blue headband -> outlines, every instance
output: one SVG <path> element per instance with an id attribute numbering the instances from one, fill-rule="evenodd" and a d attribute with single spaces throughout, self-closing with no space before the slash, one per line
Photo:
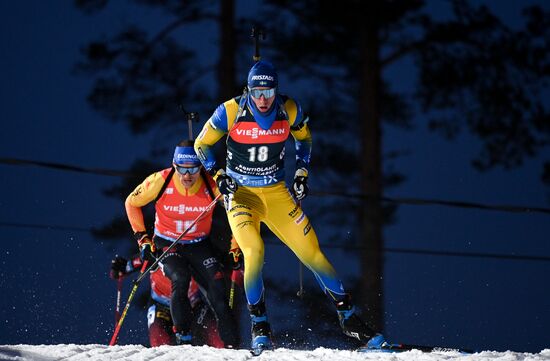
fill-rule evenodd
<path id="1" fill-rule="evenodd" d="M 177 165 L 195 166 L 202 165 L 198 158 L 195 152 L 193 147 L 187 146 L 177 146 L 174 152 L 173 163 Z"/>

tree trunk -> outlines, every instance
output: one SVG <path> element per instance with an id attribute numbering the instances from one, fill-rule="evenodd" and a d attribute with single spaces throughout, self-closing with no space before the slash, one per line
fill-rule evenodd
<path id="1" fill-rule="evenodd" d="M 220 52 L 217 70 L 217 77 L 219 86 L 218 93 L 218 102 L 226 101 L 235 95 L 236 88 L 235 75 L 235 59 L 236 37 L 234 23 L 235 12 L 234 5 L 234 0 L 222 0 L 220 3 Z"/>
<path id="2" fill-rule="evenodd" d="M 235 7 L 234 0 L 220 0 L 219 28 L 220 32 L 219 41 L 219 47 L 220 51 L 217 69 L 218 88 L 217 103 L 225 102 L 238 94 L 241 90 L 237 88 L 235 79 L 236 75 L 235 57 L 237 44 L 236 41 L 236 35 L 234 23 L 235 19 Z M 215 224 L 212 229 L 218 228 L 224 236 L 224 239 L 231 234 L 231 230 L 227 221 L 225 211 L 217 206 L 214 217 Z M 232 310 L 234 317 L 236 330 L 239 330 L 241 321 L 239 315 L 245 312 L 244 297 L 236 297 L 239 293 L 237 288 Z M 222 147 L 217 147 L 216 152 L 216 159 L 221 160 L 219 165 L 225 167 L 225 152 Z M 229 237 L 226 244 L 224 244 L 226 253 L 229 248 L 230 242 Z M 238 337 L 240 340 L 240 331 Z"/>
<path id="3" fill-rule="evenodd" d="M 360 165 L 361 171 L 361 191 L 369 197 L 363 202 L 360 223 L 360 239 L 362 239 L 361 262 L 362 278 L 360 284 L 359 296 L 363 304 L 363 316 L 372 326 L 381 331 L 383 326 L 382 278 L 383 264 L 382 251 L 383 245 L 382 224 L 383 218 L 382 207 L 378 200 L 382 193 L 381 138 L 380 101 L 381 85 L 379 43 L 376 2 L 366 2 L 368 9 L 365 20 L 360 29 L 360 58 L 359 71 L 361 79 L 359 94 L 359 113 L 361 128 L 361 143 L 362 161 Z"/>

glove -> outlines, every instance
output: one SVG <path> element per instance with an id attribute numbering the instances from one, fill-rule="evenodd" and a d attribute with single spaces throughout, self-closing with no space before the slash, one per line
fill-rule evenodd
<path id="1" fill-rule="evenodd" d="M 156 256 L 155 258 L 156 250 L 155 243 L 146 232 L 136 232 L 134 235 L 138 243 L 140 251 L 140 256 L 143 261 L 147 261 L 150 263 L 156 262 Z"/>
<path id="2" fill-rule="evenodd" d="M 128 261 L 124 258 L 117 255 L 111 262 L 110 275 L 111 278 L 116 280 L 117 279 L 126 275 L 127 274 L 126 269 L 126 268 Z"/>
<path id="3" fill-rule="evenodd" d="M 238 188 L 238 184 L 236 182 L 231 176 L 228 175 L 221 169 L 217 172 L 216 183 L 221 194 L 225 195 L 229 195 L 234 193 L 236 192 Z"/>
<path id="4" fill-rule="evenodd" d="M 235 270 L 239 270 L 243 268 L 244 260 L 244 258 L 242 252 L 239 248 L 234 248 L 229 251 L 229 255 L 231 267 Z"/>
<path id="5" fill-rule="evenodd" d="M 309 191 L 309 188 L 307 184 L 308 174 L 306 168 L 301 168 L 296 171 L 292 188 L 295 198 L 299 201 L 303 200 L 307 195 Z"/>

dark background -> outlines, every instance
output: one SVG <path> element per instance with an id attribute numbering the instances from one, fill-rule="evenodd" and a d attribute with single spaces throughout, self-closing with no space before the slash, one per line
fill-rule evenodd
<path id="1" fill-rule="evenodd" d="M 550 288 L 547 281 L 550 274 L 549 215 L 541 212 L 511 212 L 428 205 L 401 205 L 396 212 L 396 222 L 385 228 L 384 278 L 385 334 L 394 341 L 423 344 L 438 344 L 488 350 L 538 351 L 550 347 Z M 116 286 L 107 276 L 109 262 L 115 253 L 128 253 L 127 240 L 105 241 L 89 232 L 100 228 L 125 211 L 121 200 L 105 196 L 103 192 L 120 181 L 118 177 L 66 171 L 44 167 L 7 165 L 1 163 L 0 226 L 3 241 L 0 256 L 0 344 L 107 343 L 112 333 Z M 83 45 L 103 33 L 110 34 L 131 20 L 153 27 L 163 14 L 127 7 L 126 1 L 110 5 L 109 10 L 92 17 L 82 14 L 70 2 L 21 1 L 0 4 L 0 70 L 0 158 L 50 162 L 92 168 L 127 170 L 133 161 L 150 155 L 151 145 L 163 134 L 133 134 L 121 123 L 110 123 L 85 102 L 93 81 L 73 73 Z M 471 168 L 470 161 L 479 150 L 480 141 L 465 133 L 450 143 L 420 126 L 412 131 L 385 128 L 385 150 L 398 146 L 411 150 L 409 156 L 395 160 L 392 165 L 407 176 L 407 181 L 387 192 L 386 196 L 452 200 L 497 205 L 548 207 L 548 190 L 538 176 L 546 152 L 509 171 L 495 169 L 481 174 Z M 284 291 L 268 293 L 271 316 L 280 343 L 290 344 L 297 328 L 310 346 L 332 344 L 327 340 L 318 341 L 313 321 L 298 310 L 304 307 L 293 292 L 298 290 L 298 263 L 284 248 L 271 241 L 267 244 L 265 274 L 271 288 L 285 284 Z M 353 248 L 347 250 L 328 238 L 336 233 L 341 240 L 352 239 L 353 229 L 316 221 L 315 214 L 339 212 L 323 204 L 327 197 L 313 195 L 304 205 L 312 214 L 313 223 L 326 252 L 347 285 L 358 279 L 359 263 Z M 122 329 L 120 343 L 146 343 L 145 313 L 132 307 Z M 191 27 L 185 38 L 200 49 L 206 62 L 215 57 L 216 34 L 205 25 Z M 520 25 L 519 13 L 525 2 L 479 2 L 488 4 L 495 13 L 512 26 Z M 412 64 L 402 63 L 387 71 L 399 88 L 408 89 Z M 309 273 L 304 274 L 308 294 L 323 299 Z M 445 17 L 442 1 L 428 2 L 429 12 Z M 256 8 L 250 2 L 237 2 L 237 13 L 248 14 Z M 283 75 L 282 88 L 294 96 L 292 80 Z M 183 118 L 174 120 L 183 134 L 186 127 Z M 314 178 L 322 175 L 312 174 L 312 189 L 321 191 Z M 314 143 L 314 153 L 327 151 Z M 243 322 L 243 334 L 246 341 L 248 324 Z M 156 157 L 169 161 L 170 152 Z M 208 111 L 200 114 L 203 121 L 211 115 Z M 548 9 L 549 3 L 532 1 Z M 237 73 L 243 80 L 247 70 Z M 249 59 L 249 53 L 238 56 Z"/>

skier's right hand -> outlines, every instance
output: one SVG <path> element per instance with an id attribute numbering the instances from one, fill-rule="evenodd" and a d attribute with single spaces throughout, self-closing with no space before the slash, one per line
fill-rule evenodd
<path id="1" fill-rule="evenodd" d="M 128 262 L 126 259 L 117 255 L 111 262 L 110 275 L 111 278 L 116 280 L 117 279 L 126 275 L 127 272 L 126 269 Z"/>
<path id="2" fill-rule="evenodd" d="M 156 261 L 155 253 L 156 255 L 156 247 L 154 242 L 149 235 L 145 232 L 137 232 L 135 235 L 137 240 L 140 251 L 140 256 L 143 261 L 148 261 L 150 264 Z"/>
<path id="3" fill-rule="evenodd" d="M 223 170 L 219 170 L 217 173 L 216 178 L 216 183 L 221 194 L 226 195 L 226 196 L 232 194 L 236 192 L 238 188 L 238 185 L 234 179 L 230 176 L 226 174 Z"/>

